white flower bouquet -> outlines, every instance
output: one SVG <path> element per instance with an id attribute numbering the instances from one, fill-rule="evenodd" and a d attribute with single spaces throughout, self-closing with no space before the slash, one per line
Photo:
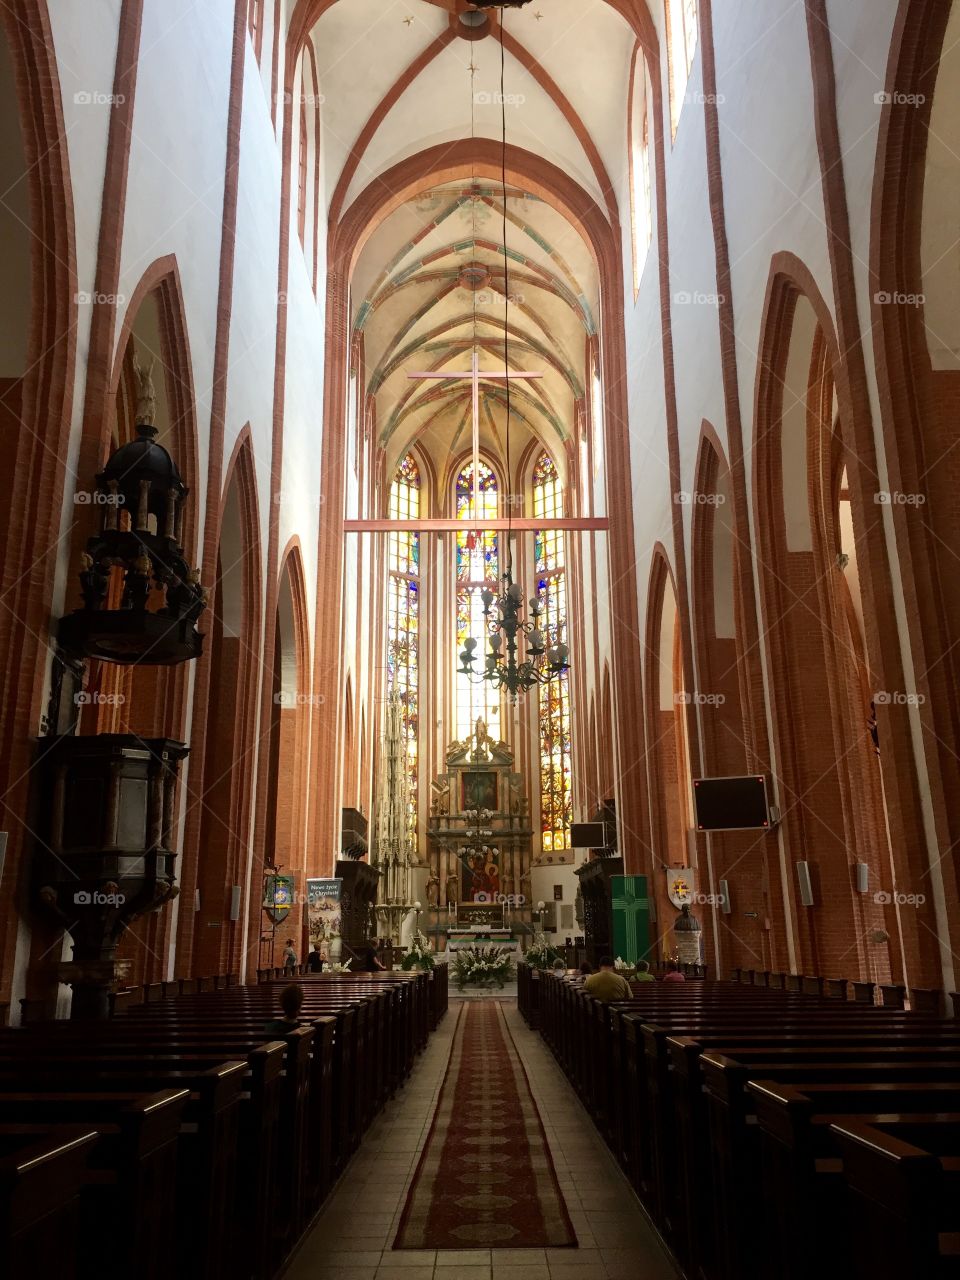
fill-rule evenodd
<path id="1" fill-rule="evenodd" d="M 458 987 L 461 991 L 469 984 L 484 986 L 496 983 L 501 990 L 513 976 L 512 952 L 508 949 L 501 947 L 469 947 L 457 950 L 454 963 L 454 973 Z"/>

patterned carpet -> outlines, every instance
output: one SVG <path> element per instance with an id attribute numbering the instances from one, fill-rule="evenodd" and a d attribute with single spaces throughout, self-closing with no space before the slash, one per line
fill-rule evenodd
<path id="1" fill-rule="evenodd" d="M 394 1245 L 394 1249 L 443 1249 L 576 1247 L 577 1241 L 557 1180 L 542 1124 L 520 1060 L 505 1024 L 500 1002 L 469 1002 L 461 1009 L 448 1068 L 427 1142 L 413 1180 Z"/>

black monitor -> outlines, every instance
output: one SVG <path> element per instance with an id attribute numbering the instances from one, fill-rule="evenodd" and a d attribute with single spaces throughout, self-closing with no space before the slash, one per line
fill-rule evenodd
<path id="1" fill-rule="evenodd" d="M 771 823 L 765 776 L 752 775 L 740 777 L 701 778 L 693 780 L 696 830 L 708 831 L 770 829 Z"/>
<path id="2" fill-rule="evenodd" d="M 584 823 L 572 823 L 570 830 L 570 848 L 597 849 L 604 849 L 608 847 L 608 839 L 606 826 L 605 822 L 588 822 Z"/>

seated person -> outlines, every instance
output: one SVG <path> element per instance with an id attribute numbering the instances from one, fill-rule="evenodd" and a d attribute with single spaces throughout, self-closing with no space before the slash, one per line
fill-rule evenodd
<path id="1" fill-rule="evenodd" d="M 309 953 L 307 961 L 309 971 L 312 973 L 318 973 L 322 971 L 325 958 L 321 949 L 321 944 L 319 941 L 314 943 L 313 950 Z"/>
<path id="2" fill-rule="evenodd" d="M 680 970 L 679 963 L 675 960 L 669 960 L 667 967 L 667 971 L 663 979 L 664 982 L 685 982 L 685 976 Z"/>
<path id="3" fill-rule="evenodd" d="M 637 963 L 637 970 L 635 978 L 635 982 L 653 982 L 656 980 L 654 975 L 650 971 L 648 961 L 642 960 Z"/>
<path id="4" fill-rule="evenodd" d="M 631 998 L 631 989 L 626 979 L 615 971 L 612 958 L 604 955 L 599 962 L 599 971 L 585 979 L 584 988 L 589 994 L 606 1003 L 618 1000 L 627 1000 Z"/>
<path id="5" fill-rule="evenodd" d="M 274 1037 L 282 1037 L 300 1026 L 299 1014 L 303 1001 L 303 991 L 301 985 L 293 983 L 283 988 L 280 994 L 280 1003 L 284 1016 L 270 1021 L 266 1025 L 264 1030 L 267 1035 Z"/>
<path id="6" fill-rule="evenodd" d="M 586 977 L 592 975 L 594 971 L 591 965 L 585 960 L 580 967 L 579 972 L 582 977 Z"/>

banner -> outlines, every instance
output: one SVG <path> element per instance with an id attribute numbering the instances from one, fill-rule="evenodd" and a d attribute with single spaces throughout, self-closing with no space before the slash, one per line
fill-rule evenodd
<path id="1" fill-rule="evenodd" d="M 611 876 L 610 883 L 612 902 L 613 934 L 613 954 L 631 965 L 642 959 L 649 959 L 649 905 L 647 879 L 641 875 L 628 876 Z"/>
<path id="2" fill-rule="evenodd" d="M 697 879 L 696 868 L 668 868 L 666 872 L 666 883 L 668 896 L 672 904 L 679 910 L 685 905 L 692 905 L 695 899 Z"/>
<path id="3" fill-rule="evenodd" d="M 280 923 L 286 919 L 295 902 L 296 882 L 294 875 L 273 874 L 265 877 L 262 906 L 267 915 L 276 923 Z"/>
<path id="4" fill-rule="evenodd" d="M 341 904 L 342 878 L 331 879 L 310 879 L 306 880 L 307 890 L 307 909 L 310 946 L 317 942 L 323 944 L 333 937 L 341 935 Z"/>

